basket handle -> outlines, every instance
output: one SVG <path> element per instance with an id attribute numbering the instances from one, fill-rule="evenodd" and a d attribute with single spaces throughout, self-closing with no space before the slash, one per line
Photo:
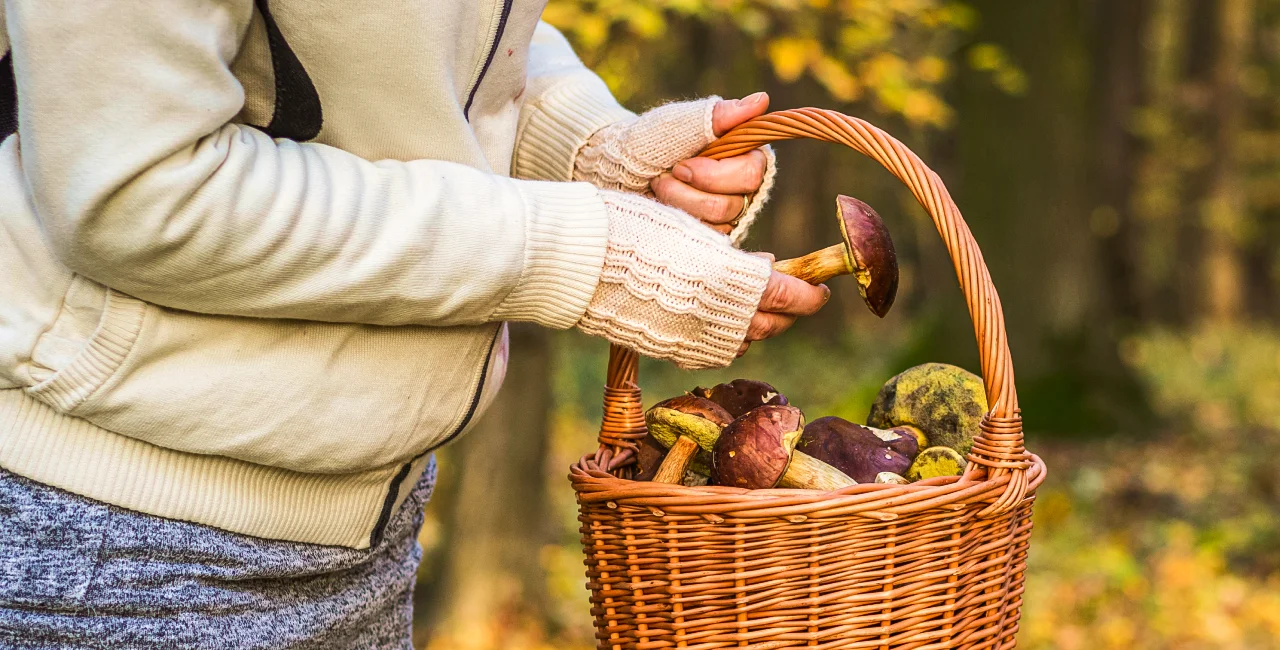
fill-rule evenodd
<path id="1" fill-rule="evenodd" d="M 982 420 L 980 434 L 976 437 L 963 480 L 1008 480 L 1005 491 L 981 515 L 1003 514 L 1021 502 L 1028 491 L 1027 470 L 1031 465 L 1031 456 L 1026 451 L 1010 353 L 1000 301 L 978 245 L 940 178 L 901 142 L 866 121 L 834 111 L 814 108 L 801 108 L 770 113 L 740 125 L 715 141 L 700 155 L 714 159 L 730 158 L 775 141 L 805 138 L 843 144 L 879 162 L 908 187 L 933 220 L 951 258 L 974 325 L 989 410 Z M 637 377 L 637 353 L 615 345 L 611 346 L 597 461 L 602 469 L 623 474 L 634 452 L 634 441 L 646 435 Z"/>

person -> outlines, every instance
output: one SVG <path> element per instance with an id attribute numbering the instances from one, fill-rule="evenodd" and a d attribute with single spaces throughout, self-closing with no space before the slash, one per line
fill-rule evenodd
<path id="1" fill-rule="evenodd" d="M 696 156 L 715 136 L 768 110 L 764 94 L 728 101 L 712 98 L 668 104 L 636 116 L 621 107 L 551 26 L 539 21 L 544 0 L 489 2 L 394 0 L 363 8 L 330 0 L 173 0 L 169 2 L 6 0 L 0 46 L 0 210 L 0 643 L 7 648 L 409 648 L 412 585 L 421 552 L 414 537 L 435 476 L 431 451 L 461 435 L 491 401 L 506 370 L 506 321 L 578 329 L 689 369 L 717 367 L 822 306 L 830 292 L 771 271 L 769 258 L 737 248 L 768 194 L 775 165 L 767 149 L 716 162 Z"/>

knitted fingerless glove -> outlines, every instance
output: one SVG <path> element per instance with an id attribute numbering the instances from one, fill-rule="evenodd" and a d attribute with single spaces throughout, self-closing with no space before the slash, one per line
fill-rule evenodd
<path id="1" fill-rule="evenodd" d="M 653 109 L 639 116 L 610 125 L 597 131 L 579 151 L 574 164 L 574 179 L 592 183 L 600 188 L 631 192 L 653 198 L 649 183 L 662 173 L 668 171 L 679 162 L 695 156 L 715 139 L 712 124 L 712 111 L 720 98 L 715 96 L 705 99 L 669 104 Z M 748 210 L 728 237 L 736 246 L 744 239 L 750 226 L 767 201 L 774 182 L 776 158 L 770 146 L 763 148 L 766 158 L 766 170 L 760 189 L 753 195 Z"/>
<path id="2" fill-rule="evenodd" d="M 609 218 L 607 250 L 600 282 L 578 326 L 583 331 L 656 358 L 669 359 L 683 369 L 722 367 L 733 361 L 765 289 L 772 268 L 768 260 L 735 249 L 724 235 L 718 234 L 685 213 L 633 194 L 601 191 Z"/>

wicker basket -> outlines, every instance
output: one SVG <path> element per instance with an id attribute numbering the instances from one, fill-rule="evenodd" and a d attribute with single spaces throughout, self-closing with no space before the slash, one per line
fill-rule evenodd
<path id="1" fill-rule="evenodd" d="M 634 352 L 614 347 L 610 355 L 599 451 L 573 465 L 570 478 L 577 495 L 598 649 L 827 648 L 1012 648 L 1017 633 L 1035 490 L 1047 474 L 1043 462 L 1025 450 L 1001 305 L 978 247 L 941 180 L 901 143 L 865 121 L 831 111 L 808 108 L 771 113 L 741 126 L 713 143 L 702 155 L 724 159 L 773 141 L 805 137 L 844 144 L 880 162 L 907 186 L 932 217 L 954 263 L 976 332 L 989 407 L 964 475 L 901 485 L 859 485 L 833 492 L 781 489 L 755 491 L 715 486 L 697 488 L 628 480 L 637 439 L 646 435 Z"/>

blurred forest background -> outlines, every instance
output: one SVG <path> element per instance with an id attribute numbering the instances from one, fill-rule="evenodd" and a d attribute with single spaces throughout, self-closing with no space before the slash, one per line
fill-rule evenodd
<path id="1" fill-rule="evenodd" d="M 814 105 L 863 116 L 898 135 L 946 180 L 981 244 L 1004 302 L 1030 447 L 1047 460 L 1051 475 L 1039 493 L 1020 648 L 1280 648 L 1280 53 L 1280 0 L 552 0 L 545 18 L 560 27 L 627 105 L 638 111 L 669 99 L 769 91 L 774 109 Z M 498 404 L 471 435 L 440 453 L 443 479 L 420 538 L 426 550 L 417 600 L 419 646 L 449 650 L 589 648 L 592 638 L 568 465 L 594 447 L 607 346 L 579 334 L 515 328 L 511 372 Z M 929 219 L 887 173 L 850 151 L 814 143 L 782 143 L 778 189 L 747 247 L 791 257 L 839 241 L 832 210 L 836 193 L 852 194 L 878 207 L 896 238 L 903 282 L 896 307 L 882 322 L 864 309 L 853 282 L 832 281 L 835 297 L 823 312 L 779 339 L 757 345 L 729 371 L 684 374 L 656 362 L 642 366 L 647 402 L 739 375 L 768 380 L 814 417 L 830 413 L 861 421 L 882 381 L 917 362 L 946 361 L 977 370 L 974 339 L 950 264 Z"/>

